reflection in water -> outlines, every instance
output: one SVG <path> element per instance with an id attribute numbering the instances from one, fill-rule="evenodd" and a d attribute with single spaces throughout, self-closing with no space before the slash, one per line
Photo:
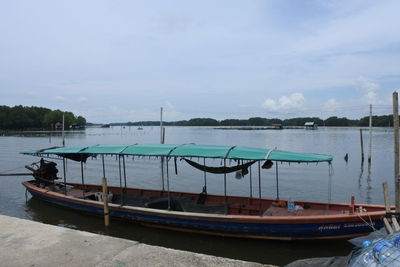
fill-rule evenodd
<path id="1" fill-rule="evenodd" d="M 359 177 L 358 182 L 358 188 L 360 193 L 361 193 L 362 185 L 362 180 L 364 169 L 363 171 L 364 167 L 364 163 L 365 162 L 361 161 L 361 165 Z"/>
<path id="2" fill-rule="evenodd" d="M 360 172 L 359 176 L 358 183 L 359 194 L 363 196 L 365 200 L 362 202 L 365 202 L 367 204 L 371 204 L 372 200 L 371 193 L 372 188 L 371 183 L 372 180 L 371 175 L 371 163 L 368 163 L 367 175 L 366 180 L 365 197 L 362 190 L 362 181 L 364 173 L 364 165 L 363 161 L 361 161 L 361 165 Z"/>
<path id="3" fill-rule="evenodd" d="M 36 221 L 90 232 L 128 239 L 148 244 L 212 255 L 225 257 L 242 260 L 280 265 L 284 265 L 296 259 L 314 257 L 325 257 L 333 255 L 347 255 L 352 248 L 351 244 L 344 240 L 304 241 L 281 241 L 244 239 L 225 237 L 218 237 L 178 232 L 146 227 L 136 224 L 120 220 L 112 219 L 109 229 L 105 230 L 102 217 L 95 216 L 85 213 L 81 213 L 68 209 L 59 207 L 37 199 L 31 198 L 26 205 L 26 211 L 34 221 Z"/>
<path id="4" fill-rule="evenodd" d="M 371 188 L 372 190 L 371 182 L 372 178 L 371 180 L 371 164 L 369 161 L 368 165 L 367 180 L 366 178 L 367 183 L 366 194 L 366 202 L 367 204 L 371 204 Z"/>

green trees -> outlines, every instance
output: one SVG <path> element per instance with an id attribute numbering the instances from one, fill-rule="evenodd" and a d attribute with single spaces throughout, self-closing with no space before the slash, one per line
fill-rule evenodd
<path id="1" fill-rule="evenodd" d="M 0 129 L 11 129 L 15 130 L 20 129 L 22 130 L 27 129 L 50 129 L 57 122 L 62 122 L 62 118 L 63 112 L 59 110 L 55 110 L 53 111 L 49 109 L 41 107 L 27 107 L 19 105 L 19 106 L 10 107 L 6 106 L 0 106 Z M 86 119 L 80 116 L 76 117 L 72 112 L 65 112 L 65 124 L 66 128 L 73 124 L 82 125 L 86 125 Z"/>

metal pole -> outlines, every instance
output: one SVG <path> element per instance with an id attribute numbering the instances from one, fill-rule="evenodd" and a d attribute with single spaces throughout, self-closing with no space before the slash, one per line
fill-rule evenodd
<path id="1" fill-rule="evenodd" d="M 207 184 L 206 171 L 204 171 L 204 186 L 206 190 L 207 188 Z M 206 165 L 205 160 L 205 158 L 203 158 L 204 166 Z"/>
<path id="2" fill-rule="evenodd" d="M 261 173 L 260 162 L 261 161 L 258 161 L 258 168 L 259 182 L 259 197 L 261 201 Z M 261 204 L 261 203 L 260 201 L 260 206 Z"/>
<path id="3" fill-rule="evenodd" d="M 66 183 L 66 168 L 65 164 L 66 165 L 65 161 L 66 161 L 64 157 L 63 160 L 63 170 L 64 186 L 64 192 L 65 196 L 67 194 Z"/>
<path id="4" fill-rule="evenodd" d="M 260 161 L 258 161 L 258 167 L 259 183 L 259 208 L 260 216 L 262 215 L 261 206 L 262 205 L 261 200 L 261 174 Z"/>
<path id="5" fill-rule="evenodd" d="M 224 172 L 224 193 L 225 199 L 226 201 L 226 195 L 227 197 L 226 190 L 226 172 Z M 224 159 L 224 168 L 226 168 L 226 159 Z"/>
<path id="6" fill-rule="evenodd" d="M 85 196 L 85 189 L 84 178 L 83 163 L 81 160 L 81 177 L 83 188 L 83 199 Z"/>
<path id="7" fill-rule="evenodd" d="M 123 162 L 124 177 L 124 186 L 126 189 L 127 186 L 126 175 L 125 160 L 124 156 L 122 156 Z"/>
<path id="8" fill-rule="evenodd" d="M 121 205 L 123 205 L 123 196 L 122 198 L 123 194 L 122 179 L 121 163 L 121 155 L 119 155 L 119 178 L 120 182 L 121 196 Z"/>
<path id="9" fill-rule="evenodd" d="M 126 175 L 125 160 L 124 156 L 122 156 L 123 161 L 124 181 L 124 189 L 122 197 L 124 199 L 122 200 L 124 204 L 124 200 L 125 196 L 124 195 L 126 191 L 125 191 L 127 187 Z"/>
<path id="10" fill-rule="evenodd" d="M 399 165 L 399 123 L 398 102 L 398 93 L 394 91 L 393 96 L 393 109 L 394 141 L 394 170 L 395 192 L 395 199 L 396 213 L 400 212 L 400 198 L 399 194 L 400 192 Z"/>
<path id="11" fill-rule="evenodd" d="M 276 178 L 277 192 L 277 198 L 279 201 L 279 188 L 278 173 L 278 163 L 279 162 L 275 161 L 276 167 Z"/>
<path id="12" fill-rule="evenodd" d="M 102 163 L 103 177 L 103 178 L 107 177 L 105 175 L 105 168 L 104 159 L 104 155 L 100 155 L 102 156 Z"/>
<path id="13" fill-rule="evenodd" d="M 250 179 L 250 198 L 252 198 L 252 168 L 250 165 L 249 170 L 250 174 L 249 172 Z"/>
<path id="14" fill-rule="evenodd" d="M 372 104 L 370 104 L 370 108 L 369 125 L 369 151 L 368 162 L 371 163 L 371 159 L 372 145 Z"/>
<path id="15" fill-rule="evenodd" d="M 163 144 L 163 109 L 161 106 L 160 111 L 160 143 Z"/>
<path id="16" fill-rule="evenodd" d="M 164 178 L 164 158 L 165 157 L 161 156 L 161 172 L 162 186 L 162 190 L 165 191 Z"/>
<path id="17" fill-rule="evenodd" d="M 168 160 L 168 156 L 166 160 L 166 166 L 167 178 L 167 182 L 168 198 L 168 209 L 169 211 L 171 206 L 170 205 L 171 200 L 170 202 L 170 194 L 169 179 L 169 175 Z"/>

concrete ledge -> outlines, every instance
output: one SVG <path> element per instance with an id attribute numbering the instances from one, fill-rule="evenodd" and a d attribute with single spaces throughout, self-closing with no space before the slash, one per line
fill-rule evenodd
<path id="1" fill-rule="evenodd" d="M 189 252 L 142 244 L 138 242 L 59 227 L 21 219 L 0 215 L 0 266 L 103 266 L 114 266 L 118 267 L 131 266 L 209 266 L 273 266 L 224 258 Z"/>

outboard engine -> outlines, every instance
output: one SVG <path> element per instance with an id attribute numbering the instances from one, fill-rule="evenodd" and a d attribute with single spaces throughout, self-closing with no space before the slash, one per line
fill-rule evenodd
<path id="1" fill-rule="evenodd" d="M 57 175 L 58 171 L 56 167 L 57 164 L 55 162 L 47 161 L 46 161 L 42 158 L 39 163 L 39 165 L 35 163 L 31 165 L 35 165 L 38 167 L 36 169 L 31 167 L 32 166 L 25 166 L 25 167 L 33 172 L 32 174 L 35 179 L 36 180 L 43 183 L 43 182 L 48 183 L 54 183 L 54 180 L 58 179 Z"/>

